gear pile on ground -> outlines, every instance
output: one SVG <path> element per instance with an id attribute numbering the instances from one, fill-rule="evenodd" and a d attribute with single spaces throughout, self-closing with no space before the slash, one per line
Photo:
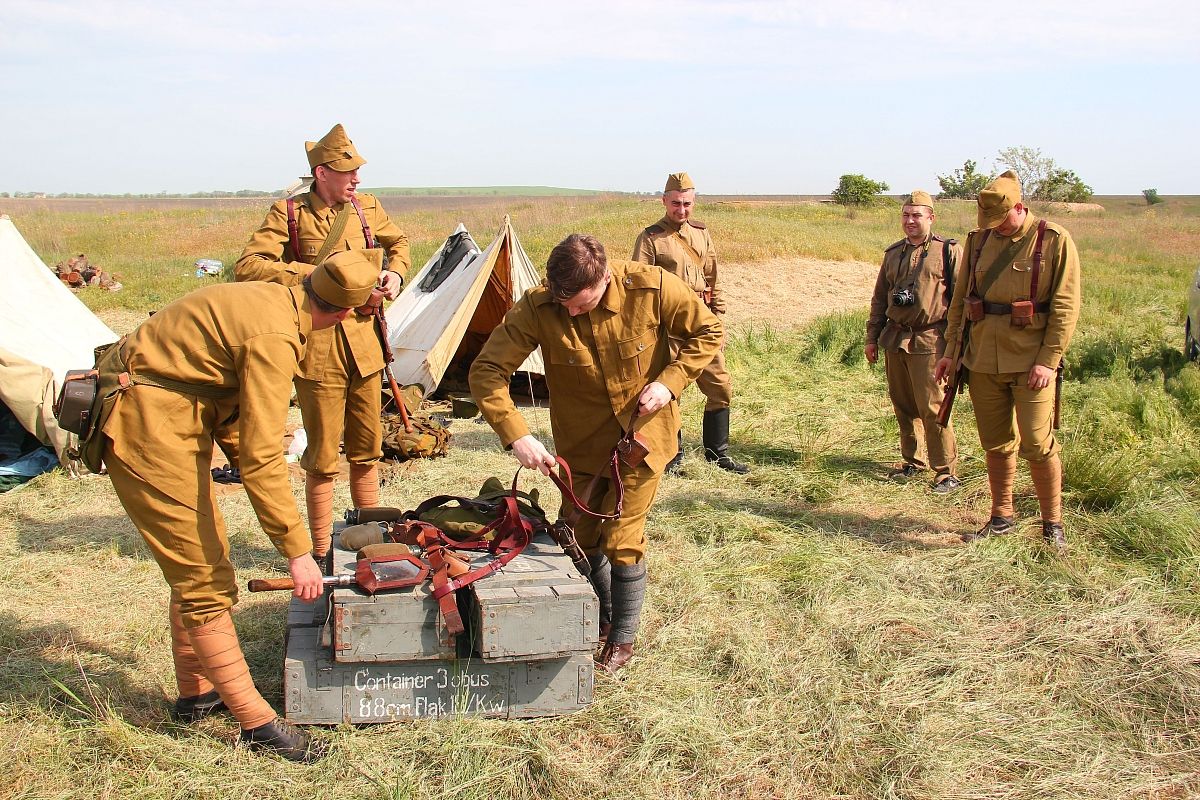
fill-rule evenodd
<path id="1" fill-rule="evenodd" d="M 65 264 L 61 261 L 55 266 L 54 270 L 59 279 L 67 286 L 74 291 L 87 287 L 96 287 L 111 291 L 118 291 L 123 287 L 116 274 L 104 271 L 98 266 L 91 263 L 85 255 L 81 253 L 68 259 Z"/>
<path id="2" fill-rule="evenodd" d="M 412 431 L 406 431 L 400 414 L 385 413 L 382 417 L 383 435 L 383 459 L 402 461 L 419 458 L 436 458 L 447 454 L 451 438 L 451 432 L 442 421 L 432 416 L 410 415 Z"/>

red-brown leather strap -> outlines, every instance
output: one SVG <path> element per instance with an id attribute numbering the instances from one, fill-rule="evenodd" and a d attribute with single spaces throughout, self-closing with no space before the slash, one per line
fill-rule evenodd
<path id="1" fill-rule="evenodd" d="M 610 455 L 608 466 L 610 476 L 616 488 L 616 502 L 613 514 L 606 514 L 591 510 L 575 493 L 573 487 L 573 477 L 568 463 L 562 458 L 556 455 L 555 459 L 566 477 L 565 481 L 559 475 L 552 471 L 549 476 L 562 493 L 563 498 L 572 504 L 573 509 L 568 515 L 568 524 L 573 528 L 580 516 L 585 515 L 604 521 L 619 519 L 623 508 L 623 483 L 620 478 L 617 452 L 615 448 Z M 591 497 L 593 491 L 603 475 L 603 470 L 595 475 L 584 493 L 586 497 Z"/>
<path id="2" fill-rule="evenodd" d="M 1029 300 L 1036 303 L 1039 278 L 1043 260 L 1043 243 L 1044 235 L 1047 225 L 1047 220 L 1039 220 L 1033 256 L 1033 261 L 1031 273 L 1030 295 Z"/>
<path id="3" fill-rule="evenodd" d="M 300 251 L 300 242 L 297 219 L 295 209 L 295 200 L 292 198 L 287 198 L 286 202 L 287 214 L 287 222 L 289 234 L 289 241 L 292 247 L 295 261 L 299 262 L 303 261 Z"/>
<path id="4" fill-rule="evenodd" d="M 375 248 L 377 244 L 370 229 L 361 206 L 356 197 L 352 196 L 351 203 L 358 215 L 362 227 L 365 245 L 367 249 Z"/>

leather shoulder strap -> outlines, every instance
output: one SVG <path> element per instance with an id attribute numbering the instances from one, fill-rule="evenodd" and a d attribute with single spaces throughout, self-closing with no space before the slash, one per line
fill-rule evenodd
<path id="1" fill-rule="evenodd" d="M 299 249 L 300 243 L 294 197 L 290 197 L 286 199 L 287 217 L 287 222 L 289 234 L 289 239 L 293 252 L 295 262 L 304 262 Z"/>
<path id="2" fill-rule="evenodd" d="M 1044 236 L 1047 226 L 1047 221 L 1043 219 L 1039 220 L 1033 256 L 1033 262 L 1031 272 L 1030 297 L 1030 301 L 1037 302 L 1037 293 L 1040 274 L 1043 261 L 1043 244 Z"/>

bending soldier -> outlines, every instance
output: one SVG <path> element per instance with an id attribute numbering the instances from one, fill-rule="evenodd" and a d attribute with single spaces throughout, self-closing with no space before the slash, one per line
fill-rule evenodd
<path id="1" fill-rule="evenodd" d="M 322 560 L 331 547 L 333 488 L 339 465 L 339 446 L 343 441 L 350 468 L 350 494 L 355 507 L 378 506 L 379 481 L 376 464 L 382 455 L 381 411 L 383 356 L 372 317 L 355 313 L 331 329 L 313 336 L 295 382 L 308 444 L 300 463 L 306 474 L 305 494 L 314 555 Z M 379 290 L 371 297 L 370 304 L 397 297 L 410 262 L 408 240 L 372 195 L 357 195 L 358 170 L 365 162 L 339 123 L 318 142 L 305 142 L 313 179 L 311 190 L 294 199 L 276 201 L 235 264 L 237 281 L 272 281 L 288 286 L 295 285 L 330 253 L 379 246 L 386 249 L 386 268 L 379 273 Z"/>
<path id="2" fill-rule="evenodd" d="M 876 363 L 880 348 L 885 352 L 885 371 L 889 394 L 900 429 L 900 444 L 903 463 L 888 476 L 892 478 L 909 478 L 930 467 L 934 472 L 933 491 L 944 494 L 961 486 L 956 474 L 957 453 L 953 427 L 936 424 L 942 393 L 933 379 L 934 366 L 945 350 L 945 320 L 961 249 L 953 239 L 947 240 L 931 231 L 935 217 L 931 195 L 916 189 L 903 204 L 901 219 L 905 238 L 886 248 L 876 282 L 866 332 L 865 357 L 870 364 Z M 926 445 L 928 462 L 921 460 L 918 451 L 922 437 Z"/>
<path id="3" fill-rule="evenodd" d="M 640 233 L 635 243 L 632 260 L 661 267 L 677 276 L 697 294 L 715 315 L 724 315 L 726 306 L 719 282 L 715 250 L 709 230 L 704 224 L 691 218 L 696 188 L 687 173 L 674 173 L 668 176 L 662 199 L 666 214 L 663 218 Z M 739 474 L 749 473 L 749 468 L 728 456 L 730 412 L 732 396 L 731 377 L 726 368 L 723 345 L 695 382 L 706 399 L 703 421 L 703 441 L 706 459 L 722 469 Z M 678 470 L 683 458 L 682 429 L 677 432 L 677 453 L 665 469 L 669 474 Z"/>
<path id="4" fill-rule="evenodd" d="M 291 391 L 290 382 L 314 332 L 330 328 L 371 296 L 382 260 L 381 251 L 337 253 L 294 288 L 265 283 L 216 285 L 199 289 L 166 306 L 101 357 L 101 382 L 121 387 L 95 435 L 105 437 L 103 459 L 121 503 L 146 542 L 172 590 L 169 610 L 172 650 L 179 696 L 174 708 L 176 718 L 191 722 L 228 708 L 242 727 L 241 739 L 254 749 L 276 752 L 291 760 L 311 761 L 324 753 L 306 734 L 283 722 L 255 688 L 240 646 L 230 611 L 238 596 L 225 526 L 214 499 L 210 467 L 215 432 L 235 419 L 240 432 L 240 461 L 245 490 L 264 531 L 287 561 L 297 597 L 311 602 L 322 594 L 321 571 L 309 554 L 310 542 L 292 497 L 282 445 Z"/>
<path id="5" fill-rule="evenodd" d="M 1007 170 L 980 193 L 977 203 L 979 228 L 969 233 L 948 316 L 945 356 L 936 364 L 935 381 L 947 378 L 959 357 L 969 372 L 968 385 L 986 461 L 992 503 L 990 521 L 979 530 L 962 536 L 967 541 L 1010 532 L 1014 524 L 1013 488 L 1018 451 L 1029 464 L 1040 508 L 1043 538 L 1061 551 L 1066 545 L 1061 516 L 1061 449 L 1053 431 L 1056 402 L 1056 377 L 1080 312 L 1080 269 L 1078 253 L 1069 233 L 1059 225 L 1041 220 L 1023 204 L 1017 174 Z M 968 347 L 961 353 L 964 322 L 970 325 Z"/>
<path id="6" fill-rule="evenodd" d="M 601 602 L 601 636 L 606 640 L 598 662 L 613 674 L 631 660 L 646 584 L 644 525 L 664 468 L 676 451 L 675 439 L 679 426 L 678 396 L 719 350 L 722 330 L 720 322 L 682 281 L 662 270 L 627 261 L 608 262 L 603 247 L 595 238 L 574 233 L 554 248 L 549 257 L 544 284 L 525 293 L 490 336 L 469 372 L 472 392 L 485 418 L 522 465 L 548 473 L 557 463 L 539 440 L 532 435 L 509 395 L 509 379 L 530 352 L 541 345 L 545 357 L 552 430 L 556 451 L 570 463 L 582 502 L 594 510 L 611 514 L 618 492 L 607 471 L 611 451 L 637 416 L 636 428 L 649 445 L 649 453 L 638 467 L 620 464 L 619 473 L 624 489 L 623 512 L 618 520 L 601 522 L 585 515 L 576 528 L 577 539 L 592 563 L 593 581 Z M 584 493 L 596 475 L 601 475 L 590 493 Z"/>

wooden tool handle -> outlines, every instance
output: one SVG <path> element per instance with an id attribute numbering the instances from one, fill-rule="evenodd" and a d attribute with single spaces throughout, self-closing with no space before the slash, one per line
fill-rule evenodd
<path id="1" fill-rule="evenodd" d="M 294 581 L 289 577 L 287 578 L 257 579 L 253 579 L 249 581 L 247 587 L 250 592 L 255 592 L 285 590 L 290 590 L 294 589 Z"/>

